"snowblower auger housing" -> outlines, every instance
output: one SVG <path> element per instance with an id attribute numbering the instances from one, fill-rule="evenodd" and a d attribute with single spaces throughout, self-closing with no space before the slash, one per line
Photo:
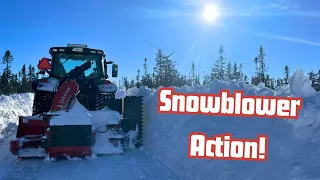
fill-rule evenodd
<path id="1" fill-rule="evenodd" d="M 19 117 L 19 123 L 15 140 L 11 141 L 10 148 L 11 152 L 19 157 L 42 157 L 47 156 L 51 157 L 72 156 L 90 156 L 92 153 L 92 147 L 95 142 L 96 133 L 91 122 L 86 124 L 54 124 L 54 119 L 64 113 L 71 114 L 70 105 L 77 100 L 81 104 L 90 112 L 96 112 L 106 107 L 111 110 L 119 112 L 120 116 L 117 124 L 105 124 L 106 129 L 113 132 L 114 136 L 109 138 L 110 143 L 116 147 L 127 148 L 138 147 L 142 146 L 143 142 L 142 97 L 126 97 L 122 99 L 115 99 L 115 94 L 118 89 L 116 83 L 110 80 L 107 71 L 107 66 L 112 64 L 112 77 L 118 77 L 118 65 L 112 62 L 106 60 L 104 51 L 97 49 L 88 48 L 87 45 L 75 44 L 68 44 L 68 47 L 52 47 L 49 51 L 51 58 L 42 58 L 39 62 L 38 66 L 39 70 L 38 75 L 44 76 L 33 82 L 32 87 L 34 94 L 33 111 L 32 116 Z M 71 119 L 62 120 L 67 122 Z"/>

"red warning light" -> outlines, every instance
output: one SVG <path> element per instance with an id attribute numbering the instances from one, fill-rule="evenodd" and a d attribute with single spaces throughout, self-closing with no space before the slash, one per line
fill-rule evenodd
<path id="1" fill-rule="evenodd" d="M 39 62 L 38 66 L 37 67 L 42 70 L 47 70 L 51 69 L 51 65 L 48 59 L 46 58 L 42 58 Z"/>

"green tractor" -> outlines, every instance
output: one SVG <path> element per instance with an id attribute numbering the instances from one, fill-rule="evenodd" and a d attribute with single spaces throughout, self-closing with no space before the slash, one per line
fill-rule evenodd
<path id="1" fill-rule="evenodd" d="M 53 157 L 63 154 L 84 155 L 91 155 L 89 144 L 94 142 L 88 131 L 88 126 L 84 126 L 84 129 L 79 126 L 62 126 L 53 132 L 55 126 L 50 127 L 50 119 L 54 111 L 63 110 L 68 106 L 61 107 L 64 105 L 70 105 L 71 99 L 75 99 L 89 111 L 94 112 L 106 108 L 118 112 L 121 116 L 118 124 L 108 125 L 107 128 L 112 129 L 119 134 L 118 138 L 110 138 L 109 141 L 117 147 L 120 142 L 123 149 L 129 148 L 128 137 L 133 130 L 137 133 L 134 143 L 135 148 L 140 148 L 143 144 L 143 127 L 142 110 L 143 106 L 142 97 L 138 96 L 129 96 L 122 98 L 116 98 L 116 94 L 118 90 L 117 84 L 109 79 L 108 72 L 108 65 L 112 65 L 112 77 L 118 77 L 118 65 L 111 61 L 107 61 L 103 50 L 88 48 L 87 45 L 77 44 L 68 44 L 68 47 L 52 47 L 49 51 L 51 58 L 42 58 L 39 62 L 38 67 L 39 69 L 38 76 L 43 76 L 32 83 L 32 88 L 34 92 L 33 112 L 32 116 L 24 117 L 19 117 L 19 124 L 15 141 L 11 141 L 10 151 L 19 157 L 19 152 L 25 149 L 38 148 L 44 148 L 46 153 L 50 153 Z M 52 139 L 48 141 L 48 137 L 42 138 L 49 133 Z M 83 141 L 74 139 L 77 137 L 84 137 Z M 76 141 L 79 141 L 78 148 L 73 148 L 77 146 Z M 70 137 L 68 142 L 63 138 Z M 81 147 L 85 149 L 81 151 Z"/>

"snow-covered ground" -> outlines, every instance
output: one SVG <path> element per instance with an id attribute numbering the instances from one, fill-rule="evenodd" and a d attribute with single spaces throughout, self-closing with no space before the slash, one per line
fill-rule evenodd
<path id="1" fill-rule="evenodd" d="M 320 115 L 320 93 L 315 92 L 310 86 L 310 82 L 300 69 L 290 79 L 289 86 L 281 87 L 274 91 L 265 87 L 261 83 L 258 87 L 251 85 L 247 85 L 242 82 L 224 82 L 214 81 L 210 85 L 189 87 L 175 88 L 176 92 L 209 93 L 217 93 L 221 90 L 227 89 L 232 90 L 244 90 L 246 95 L 261 95 L 296 96 L 304 98 L 303 110 L 299 112 L 299 120 L 292 120 L 261 118 L 228 117 L 193 115 L 159 115 L 156 110 L 157 104 L 157 91 L 144 87 L 131 89 L 124 94 L 129 95 L 140 95 L 145 97 L 144 116 L 144 132 L 145 144 L 143 150 L 138 150 L 118 155 L 103 156 L 93 160 L 61 161 L 50 163 L 46 163 L 41 160 L 17 160 L 9 151 L 8 142 L 14 135 L 17 119 L 16 115 L 24 115 L 31 114 L 32 94 L 26 94 L 0 97 L 0 130 L 2 135 L 0 142 L 0 179 L 107 179 L 173 179 L 196 180 L 214 179 L 219 180 L 311 180 L 320 179 L 320 133 L 319 129 Z M 268 162 L 261 162 L 218 160 L 188 159 L 187 155 L 188 135 L 194 131 L 203 132 L 210 136 L 215 134 L 232 133 L 234 138 L 255 138 L 259 134 L 265 134 L 269 136 L 268 149 Z"/>
<path id="2" fill-rule="evenodd" d="M 206 93 L 217 93 L 221 90 L 227 89 L 232 90 L 244 90 L 245 94 L 250 95 L 264 95 L 293 96 L 304 97 L 304 102 L 302 111 L 300 111 L 298 120 L 291 120 L 263 118 L 226 117 L 194 115 L 161 115 L 157 114 L 157 92 L 146 88 L 134 88 L 127 92 L 127 95 L 141 95 L 145 96 L 145 115 L 148 120 L 145 132 L 145 149 L 149 151 L 182 179 L 199 180 L 211 179 L 222 180 L 311 180 L 320 179 L 320 94 L 310 87 L 310 82 L 304 74 L 302 70 L 297 70 L 290 79 L 290 84 L 286 87 L 281 87 L 275 92 L 261 84 L 257 87 L 252 85 L 247 85 L 242 82 L 223 82 L 215 81 L 207 86 L 202 86 L 175 88 L 175 92 Z M 268 162 L 261 162 L 218 160 L 188 159 L 187 155 L 188 139 L 188 135 L 192 132 L 203 132 L 210 136 L 217 134 L 232 133 L 234 138 L 242 138 L 255 139 L 258 134 L 265 134 L 269 136 L 268 149 Z"/>

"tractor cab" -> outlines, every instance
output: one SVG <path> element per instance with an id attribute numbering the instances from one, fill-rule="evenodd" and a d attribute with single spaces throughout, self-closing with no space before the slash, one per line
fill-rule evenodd
<path id="1" fill-rule="evenodd" d="M 75 68 L 84 64 L 89 61 L 91 64 L 90 68 L 84 71 L 80 78 L 90 79 L 91 78 L 108 78 L 107 69 L 107 64 L 112 64 L 112 77 L 117 77 L 118 73 L 118 66 L 111 61 L 106 60 L 104 51 L 97 49 L 88 48 L 87 45 L 75 44 L 68 44 L 68 47 L 54 47 L 50 48 L 49 52 L 52 58 L 51 59 L 45 58 L 39 61 L 38 67 L 40 72 L 38 74 L 45 74 L 46 71 L 50 76 L 60 78 L 64 78 L 69 72 Z"/>
<path id="2" fill-rule="evenodd" d="M 47 58 L 42 58 L 39 62 L 38 66 L 39 70 L 39 74 L 44 76 L 47 72 L 48 77 L 44 77 L 36 82 L 35 81 L 33 90 L 48 91 L 53 91 L 58 87 L 54 87 L 59 81 L 63 81 L 68 78 L 76 80 L 80 88 L 83 92 L 88 91 L 92 92 L 94 91 L 98 91 L 106 93 L 114 93 L 117 89 L 116 83 L 109 81 L 108 70 L 108 65 L 112 64 L 112 77 L 118 77 L 118 65 L 111 61 L 107 61 L 104 51 L 102 50 L 90 48 L 86 45 L 80 44 L 69 44 L 65 47 L 52 47 L 48 50 L 51 56 L 51 59 Z"/>

